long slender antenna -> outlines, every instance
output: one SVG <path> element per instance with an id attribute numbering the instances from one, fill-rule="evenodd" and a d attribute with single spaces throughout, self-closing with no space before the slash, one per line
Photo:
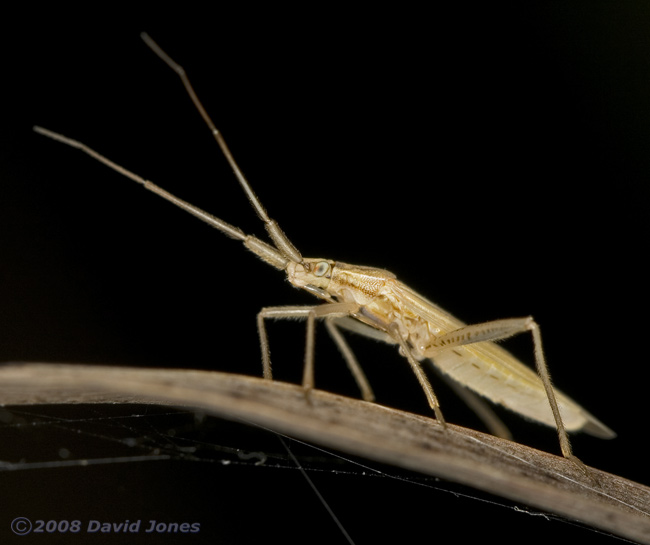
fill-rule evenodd
<path id="1" fill-rule="evenodd" d="M 241 241 L 250 250 L 267 263 L 281 270 L 285 269 L 289 260 L 288 256 L 276 248 L 251 235 L 247 235 L 240 229 L 177 197 L 151 182 L 115 163 L 86 145 L 80 142 L 38 126 L 34 126 L 33 130 L 38 133 L 74 148 L 82 151 L 107 166 L 141 185 L 165 199 L 219 230 L 228 236 Z"/>
<path id="2" fill-rule="evenodd" d="M 275 220 L 271 219 L 239 167 L 231 153 L 223 137 L 209 116 L 196 94 L 183 67 L 174 61 L 148 34 L 143 32 L 141 37 L 151 50 L 173 70 L 179 75 L 184 86 L 194 105 L 209 128 L 232 169 L 236 177 L 257 214 L 264 223 L 269 234 L 278 249 L 294 262 L 303 262 L 303 257 L 280 228 Z"/>
<path id="3" fill-rule="evenodd" d="M 38 133 L 74 148 L 80 150 L 119 173 L 140 184 L 149 190 L 157 194 L 226 234 L 231 237 L 242 241 L 246 239 L 247 235 L 240 229 L 177 197 L 164 190 L 152 182 L 126 169 L 120 165 L 112 161 L 81 142 L 72 139 L 44 128 L 34 125 L 33 130 Z"/>

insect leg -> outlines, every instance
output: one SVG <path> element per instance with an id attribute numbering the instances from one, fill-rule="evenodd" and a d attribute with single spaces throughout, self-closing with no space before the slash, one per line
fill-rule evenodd
<path id="1" fill-rule="evenodd" d="M 333 318 L 333 320 L 338 328 L 342 328 L 353 333 L 355 333 L 365 337 L 389 344 L 394 345 L 399 343 L 383 330 L 377 329 L 350 317 Z"/>
<path id="2" fill-rule="evenodd" d="M 420 364 L 413 355 L 410 348 L 400 334 L 397 324 L 393 323 L 389 325 L 388 330 L 400 346 L 402 353 L 407 359 L 420 384 L 424 391 L 430 406 L 433 410 L 438 421 L 444 426 L 447 424 L 441 412 L 438 400 L 429 381 Z"/>
<path id="3" fill-rule="evenodd" d="M 272 379 L 269 344 L 264 321 L 268 319 L 307 319 L 307 324 L 306 342 L 303 377 L 303 386 L 308 393 L 314 386 L 314 357 L 315 335 L 315 320 L 319 318 L 345 316 L 358 311 L 358 305 L 351 303 L 333 303 L 316 306 L 292 306 L 270 307 L 263 308 L 258 314 L 257 323 L 261 346 L 264 378 Z"/>
<path id="4" fill-rule="evenodd" d="M 515 335 L 529 330 L 529 323 L 534 323 L 531 317 L 519 318 L 503 319 L 465 326 L 437 337 L 432 344 L 433 352 L 435 354 L 436 349 L 465 345 L 486 341 L 496 341 L 505 339 Z M 430 350 L 427 350 L 425 354 L 429 355 Z"/>
<path id="5" fill-rule="evenodd" d="M 540 330 L 538 325 L 531 316 L 524 318 L 519 318 L 498 320 L 472 325 L 457 329 L 437 338 L 433 346 L 438 349 L 471 344 L 478 342 L 502 340 L 522 332 L 530 331 L 533 338 L 536 369 L 544 387 L 555 421 L 561 449 L 564 456 L 581 464 L 573 454 L 569 439 L 559 410 L 543 350 Z M 435 358 L 435 352 L 431 354 Z"/>
<path id="6" fill-rule="evenodd" d="M 330 335 L 338 347 L 347 364 L 349 369 L 354 377 L 361 392 L 362 396 L 365 401 L 374 401 L 375 397 L 371 387 L 363 371 L 354 354 L 343 336 L 338 329 L 337 322 L 333 319 L 325 319 L 325 325 Z"/>
<path id="7" fill-rule="evenodd" d="M 512 434 L 505 424 L 481 397 L 476 394 L 466 387 L 460 384 L 445 374 L 441 372 L 432 364 L 431 368 L 477 416 L 483 423 L 492 435 L 506 439 L 512 440 Z"/>
<path id="8" fill-rule="evenodd" d="M 512 435 L 506 426 L 496 414 L 480 397 L 470 390 L 452 379 L 443 373 L 438 372 L 439 377 L 476 413 L 479 418 L 493 435 L 511 440 Z M 333 320 L 338 328 L 342 328 L 354 333 L 383 342 L 390 344 L 396 344 L 395 339 L 382 331 L 371 327 L 363 323 L 345 316 L 344 318 L 337 318 Z M 432 366 L 433 371 L 437 371 L 436 367 Z"/>

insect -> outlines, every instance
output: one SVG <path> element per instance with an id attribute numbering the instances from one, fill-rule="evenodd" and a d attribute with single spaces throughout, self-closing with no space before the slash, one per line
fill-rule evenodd
<path id="1" fill-rule="evenodd" d="M 323 258 L 305 258 L 269 215 L 237 165 L 223 137 L 201 104 L 182 67 L 175 62 L 147 35 L 141 37 L 157 55 L 179 75 L 192 101 L 213 135 L 253 208 L 264 224 L 272 244 L 245 233 L 240 229 L 169 193 L 157 185 L 119 166 L 84 144 L 43 128 L 35 127 L 35 131 L 82 151 L 214 227 L 226 235 L 240 241 L 259 258 L 275 268 L 285 272 L 290 283 L 320 299 L 324 303 L 307 306 L 283 306 L 263 308 L 257 315 L 264 378 L 272 379 L 269 345 L 265 324 L 267 319 L 301 319 L 306 321 L 306 343 L 302 384 L 307 393 L 314 387 L 314 337 L 316 320 L 322 320 L 342 354 L 356 381 L 365 400 L 374 401 L 374 394 L 355 356 L 340 330 L 351 331 L 395 345 L 411 367 L 438 421 L 445 427 L 445 421 L 437 398 L 422 365 L 428 359 L 452 381 L 537 422 L 556 427 L 562 452 L 565 457 L 576 461 L 568 437 L 568 431 L 582 431 L 601 438 L 613 438 L 615 433 L 571 399 L 552 387 L 545 359 L 539 326 L 531 317 L 503 319 L 468 326 L 408 287 L 386 270 L 343 263 Z M 533 337 L 536 373 L 494 342 L 525 332 L 529 332 Z"/>

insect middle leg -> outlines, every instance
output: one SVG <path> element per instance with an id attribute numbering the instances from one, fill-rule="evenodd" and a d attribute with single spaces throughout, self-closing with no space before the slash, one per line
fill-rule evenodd
<path id="1" fill-rule="evenodd" d="M 388 326 L 388 331 L 391 336 L 399 345 L 402 353 L 409 363 L 421 386 L 424 391 L 430 406 L 433 410 L 437 420 L 445 427 L 446 423 L 441 411 L 439 402 L 429 381 L 420 363 L 413 354 L 411 349 L 401 335 L 398 327 L 396 323 L 393 323 Z"/>
<path id="2" fill-rule="evenodd" d="M 506 426 L 491 408 L 476 394 L 467 388 L 461 385 L 440 371 L 438 375 L 477 415 L 483 422 L 493 435 L 507 439 L 512 439 L 512 435 Z M 348 317 L 344 317 L 331 320 L 337 327 L 378 341 L 393 345 L 399 345 L 399 342 L 385 332 L 381 330 L 373 328 L 357 320 Z M 434 365 L 433 370 L 437 370 Z"/>
<path id="3" fill-rule="evenodd" d="M 362 394 L 363 399 L 367 401 L 374 401 L 374 395 L 365 375 L 352 351 L 332 320 L 339 317 L 348 316 L 358 310 L 358 305 L 351 303 L 333 303 L 316 306 L 287 306 L 263 308 L 257 315 L 257 324 L 262 354 L 263 372 L 264 378 L 272 379 L 272 374 L 269 343 L 265 325 L 265 319 L 303 319 L 307 321 L 306 341 L 303 376 L 303 386 L 308 393 L 314 386 L 315 319 L 325 319 L 327 329 L 343 356 Z"/>

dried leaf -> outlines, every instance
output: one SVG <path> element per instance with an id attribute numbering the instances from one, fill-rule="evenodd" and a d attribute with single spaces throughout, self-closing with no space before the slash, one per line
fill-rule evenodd
<path id="1" fill-rule="evenodd" d="M 206 371 L 131 368 L 57 364 L 11 364 L 0 367 L 0 403 L 6 405 L 56 403 L 95 403 L 136 402 L 200 408 L 217 416 L 245 420 L 300 439 L 467 485 L 590 525 L 642 543 L 650 543 L 650 488 L 591 467 L 588 476 L 574 464 L 560 457 L 475 431 L 452 425 L 443 430 L 434 420 L 381 406 L 316 390 L 307 397 L 300 386 L 252 377 Z"/>

